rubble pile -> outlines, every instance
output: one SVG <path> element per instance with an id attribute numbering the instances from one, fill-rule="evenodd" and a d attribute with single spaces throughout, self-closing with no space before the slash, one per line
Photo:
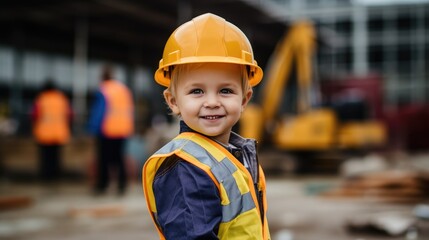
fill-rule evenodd
<path id="1" fill-rule="evenodd" d="M 344 181 L 339 188 L 333 189 L 326 192 L 322 195 L 333 197 L 359 197 L 372 200 L 379 200 L 393 202 L 420 202 L 429 199 L 429 174 L 427 173 L 409 170 L 387 170 L 382 172 L 375 172 L 367 173 L 344 179 Z"/>
<path id="2" fill-rule="evenodd" d="M 421 202 L 429 199 L 429 171 L 423 168 L 407 167 L 403 165 L 399 166 L 393 166 L 389 164 L 382 158 L 373 156 L 368 158 L 361 160 L 360 165 L 356 165 L 356 161 L 345 163 L 346 169 L 343 173 L 344 177 L 339 186 L 323 193 L 323 196 L 330 197 L 358 197 L 367 200 L 372 200 L 388 202 L 399 202 L 410 203 Z M 411 164 L 406 165 L 410 166 Z"/>

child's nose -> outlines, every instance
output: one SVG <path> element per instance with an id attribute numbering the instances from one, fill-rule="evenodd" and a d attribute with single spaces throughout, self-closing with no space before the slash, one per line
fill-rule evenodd
<path id="1" fill-rule="evenodd" d="M 220 106 L 220 102 L 217 94 L 207 94 L 207 96 L 206 100 L 204 104 L 204 107 L 218 107 Z"/>

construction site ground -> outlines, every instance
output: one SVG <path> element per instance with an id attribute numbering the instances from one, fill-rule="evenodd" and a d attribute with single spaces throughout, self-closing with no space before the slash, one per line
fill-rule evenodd
<path id="1" fill-rule="evenodd" d="M 260 161 L 266 171 L 267 180 L 268 218 L 272 240 L 370 240 L 429 239 L 429 221 L 415 216 L 416 207 L 429 204 L 429 186 L 429 153 L 415 155 L 407 154 L 386 155 L 382 158 L 375 156 L 357 159 L 344 166 L 348 173 L 341 172 L 327 174 L 317 170 L 310 174 L 291 174 L 287 171 L 293 168 L 293 161 L 285 161 L 284 156 L 270 151 L 260 153 Z M 131 182 L 125 196 L 117 196 L 115 186 L 113 181 L 106 195 L 94 196 L 90 190 L 94 181 L 93 142 L 89 139 L 78 139 L 65 148 L 63 165 L 70 173 L 54 186 L 43 185 L 28 173 L 37 173 L 37 149 L 29 139 L 2 138 L 0 148 L 3 158 L 0 163 L 0 239 L 11 240 L 25 239 L 40 240 L 62 240 L 159 239 L 146 207 L 144 196 L 138 174 L 130 175 Z M 332 169 L 332 160 L 319 162 L 318 169 Z M 138 173 L 141 164 L 129 164 L 128 169 Z M 347 173 L 364 176 L 360 178 L 346 178 Z M 423 171 L 427 175 L 419 175 Z M 366 170 L 373 174 L 367 175 Z"/>
<path id="2" fill-rule="evenodd" d="M 0 191 L 2 196 L 27 197 L 31 198 L 9 209 L 1 209 L 0 214 L 0 239 L 23 239 L 42 240 L 61 239 L 66 240 L 119 239 L 123 240 L 132 239 L 158 239 L 157 233 L 148 214 L 140 183 L 131 184 L 125 196 L 117 196 L 113 186 L 105 196 L 93 196 L 86 182 L 62 182 L 55 186 L 46 186 L 35 183 L 17 183 L 2 181 Z M 354 217 L 360 215 L 379 213 L 392 213 L 412 216 L 415 203 L 388 203 L 358 198 L 330 198 L 322 197 L 318 193 L 324 189 L 334 186 L 339 183 L 340 179 L 336 177 L 324 177 L 309 176 L 305 177 L 282 177 L 268 178 L 267 187 L 267 193 L 269 205 L 268 215 L 272 238 L 276 240 L 305 240 L 328 239 L 332 240 L 361 239 L 429 239 L 429 221 L 418 220 L 418 230 L 394 236 L 374 231 L 350 232 L 347 227 L 347 222 Z"/>

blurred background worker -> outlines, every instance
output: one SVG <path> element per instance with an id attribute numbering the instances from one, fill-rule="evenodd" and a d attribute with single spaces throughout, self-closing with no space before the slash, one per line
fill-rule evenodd
<path id="1" fill-rule="evenodd" d="M 102 73 L 102 81 L 98 90 L 91 110 L 91 114 L 89 122 L 89 131 L 93 134 L 97 136 L 96 149 L 97 147 L 97 158 L 96 162 L 97 166 L 96 183 L 94 190 L 94 194 L 98 195 L 104 193 L 109 184 L 109 170 L 115 170 L 117 174 L 118 184 L 118 194 L 123 195 L 126 188 L 127 180 L 125 166 L 125 141 L 134 131 L 133 115 L 134 108 L 132 94 L 126 86 L 113 78 L 113 70 L 111 66 L 105 66 Z"/>
<path id="2" fill-rule="evenodd" d="M 33 122 L 33 133 L 39 148 L 39 166 L 40 176 L 43 181 L 52 183 L 60 177 L 62 157 L 61 159 L 61 147 L 70 139 L 70 124 L 72 115 L 72 111 L 67 97 L 58 89 L 55 86 L 52 79 L 48 79 L 45 85 L 35 101 L 31 114 Z"/>

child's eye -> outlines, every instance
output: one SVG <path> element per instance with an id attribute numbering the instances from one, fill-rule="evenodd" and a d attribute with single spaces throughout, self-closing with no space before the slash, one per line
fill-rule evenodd
<path id="1" fill-rule="evenodd" d="M 204 92 L 200 89 L 192 89 L 190 92 L 190 94 L 201 94 Z"/>
<path id="2" fill-rule="evenodd" d="M 230 94 L 234 92 L 233 90 L 228 88 L 223 88 L 225 89 L 221 89 L 220 92 L 222 94 Z"/>

